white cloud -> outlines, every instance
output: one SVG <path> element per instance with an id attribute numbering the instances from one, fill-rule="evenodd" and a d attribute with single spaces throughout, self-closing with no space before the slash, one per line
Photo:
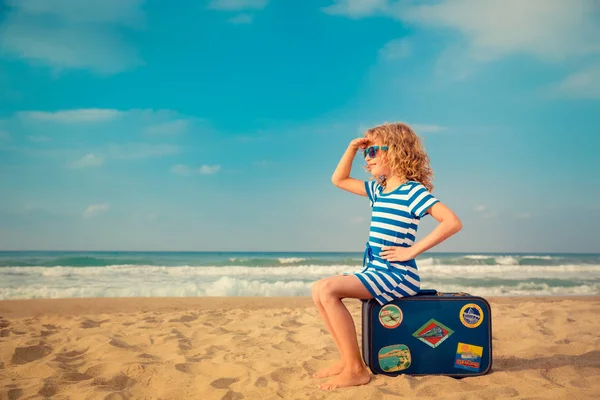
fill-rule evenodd
<path id="1" fill-rule="evenodd" d="M 239 14 L 229 19 L 229 22 L 233 24 L 251 24 L 253 21 L 253 16 L 249 14 Z"/>
<path id="2" fill-rule="evenodd" d="M 422 133 L 436 133 L 444 130 L 448 128 L 445 127 L 440 125 L 430 124 L 409 124 L 410 126 L 417 134 Z"/>
<path id="3" fill-rule="evenodd" d="M 151 135 L 174 135 L 179 134 L 184 132 L 188 129 L 189 125 L 189 121 L 184 119 L 177 119 L 177 120 L 159 123 L 155 125 L 147 127 L 144 132 Z"/>
<path id="4" fill-rule="evenodd" d="M 449 74 L 455 78 L 462 79 L 478 68 L 476 64 L 515 54 L 526 54 L 548 62 L 570 61 L 574 58 L 600 54 L 600 24 L 596 21 L 600 10 L 596 0 L 527 0 L 484 1 L 480 0 L 443 0 L 434 2 L 370 0 L 335 0 L 334 4 L 322 10 L 327 13 L 356 18 L 383 15 L 399 20 L 404 24 L 426 29 L 437 30 L 447 41 L 447 48 L 441 53 L 436 69 L 437 74 Z M 589 76 L 574 75 L 570 81 L 564 83 L 566 92 L 584 92 L 581 97 L 589 96 L 590 91 L 580 89 L 580 82 L 588 80 Z M 389 51 L 385 46 L 381 51 L 385 53 Z"/>
<path id="5" fill-rule="evenodd" d="M 565 59 L 571 56 L 600 52 L 600 26 L 592 19 L 597 7 L 595 0 L 573 0 L 568 2 L 561 0 L 534 0 L 524 1 L 518 0 L 492 1 L 470 0 L 447 0 L 433 5 L 429 4 L 410 5 L 404 2 L 396 2 L 392 8 L 391 15 L 405 22 L 429 28 L 449 29 L 459 32 L 466 40 L 474 59 L 489 60 L 513 53 L 522 53 L 531 54 L 546 59 Z"/>
<path id="6" fill-rule="evenodd" d="M 399 38 L 401 39 L 396 39 L 389 42 L 381 49 L 379 53 L 381 58 L 388 60 L 392 60 L 404 58 L 410 56 L 411 52 L 411 44 L 409 39 L 405 38 Z"/>
<path id="7" fill-rule="evenodd" d="M 479 213 L 482 217 L 486 219 L 495 218 L 498 214 L 498 212 L 493 210 L 488 209 L 485 205 L 479 205 L 474 208 L 475 212 Z"/>
<path id="8" fill-rule="evenodd" d="M 345 16 L 351 18 L 360 18 L 370 16 L 388 9 L 389 5 L 388 0 L 334 0 L 335 4 L 322 8 L 322 11 L 328 14 Z"/>
<path id="9" fill-rule="evenodd" d="M 80 123 L 95 122 L 113 120 L 122 114 L 122 112 L 114 109 L 75 109 L 73 110 L 69 110 L 52 112 L 30 111 L 17 113 L 19 117 L 25 119 L 49 122 L 66 123 Z"/>
<path id="10" fill-rule="evenodd" d="M 203 165 L 200 167 L 195 169 L 183 164 L 177 164 L 171 168 L 171 172 L 178 175 L 184 176 L 188 176 L 200 174 L 205 175 L 214 174 L 220 171 L 220 165 L 208 166 L 210 165 Z"/>
<path id="11" fill-rule="evenodd" d="M 220 10 L 235 11 L 251 9 L 262 9 L 268 4 L 269 0 L 209 0 L 207 8 Z"/>
<path id="12" fill-rule="evenodd" d="M 78 160 L 70 164 L 71 168 L 78 169 L 88 167 L 96 167 L 101 165 L 105 162 L 103 158 L 90 153 L 84 156 Z"/>
<path id="13" fill-rule="evenodd" d="M 548 91 L 551 96 L 556 96 L 574 98 L 600 99 L 600 66 L 597 65 L 574 73 L 565 78 L 564 80 L 553 87 Z"/>
<path id="14" fill-rule="evenodd" d="M 210 165 L 203 165 L 196 171 L 201 174 L 212 174 L 216 173 L 220 171 L 220 165 L 208 166 Z"/>
<path id="15" fill-rule="evenodd" d="M 48 136 L 36 135 L 30 135 L 26 137 L 29 141 L 37 143 L 42 143 L 51 141 L 51 138 L 47 137 Z"/>
<path id="16" fill-rule="evenodd" d="M 142 61 L 133 45 L 127 42 L 123 34 L 125 30 L 140 29 L 144 27 L 144 14 L 142 8 L 143 0 L 110 0 L 86 2 L 78 0 L 14 0 L 9 2 L 9 9 L 0 27 L 0 52 L 60 70 L 65 68 L 86 69 L 102 74 L 114 74 L 141 65 Z"/>
<path id="17" fill-rule="evenodd" d="M 176 154 L 180 152 L 179 146 L 167 144 L 132 143 L 126 144 L 119 144 L 113 143 L 108 146 L 105 152 L 107 158 L 122 159 L 137 159 L 167 156 Z"/>
<path id="18" fill-rule="evenodd" d="M 97 215 L 105 212 L 109 210 L 110 207 L 108 203 L 104 203 L 102 204 L 93 204 L 87 207 L 85 211 L 83 213 L 83 217 L 86 218 L 90 218 Z"/>

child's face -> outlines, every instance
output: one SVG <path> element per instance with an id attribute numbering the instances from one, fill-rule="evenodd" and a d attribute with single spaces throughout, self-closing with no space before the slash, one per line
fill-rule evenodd
<path id="1" fill-rule="evenodd" d="M 387 146 L 379 140 L 366 137 L 369 139 L 369 143 L 366 149 L 367 153 L 365 157 L 365 162 L 366 160 L 368 170 L 375 176 L 388 176 L 391 171 L 388 165 L 387 158 L 387 151 L 380 148 Z"/>

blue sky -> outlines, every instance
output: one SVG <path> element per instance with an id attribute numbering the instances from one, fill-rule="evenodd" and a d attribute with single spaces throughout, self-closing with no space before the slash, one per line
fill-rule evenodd
<path id="1" fill-rule="evenodd" d="M 464 230 L 433 250 L 440 251 L 600 252 L 600 218 L 600 138 L 600 8 L 596 1 L 412 1 L 358 0 L 298 2 L 275 0 L 179 1 L 177 8 L 160 1 L 4 0 L 0 16 L 0 249 L 132 250 L 361 251 L 367 238 L 370 210 L 367 199 L 335 189 L 329 179 L 348 142 L 369 127 L 387 121 L 407 121 L 423 139 L 435 171 L 434 194 L 460 215 Z M 423 219 L 417 240 L 434 228 L 433 219 Z M 367 180 L 358 156 L 352 175 Z"/>

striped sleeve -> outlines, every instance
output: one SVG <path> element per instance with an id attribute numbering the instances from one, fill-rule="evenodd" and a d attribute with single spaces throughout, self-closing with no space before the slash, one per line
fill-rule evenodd
<path id="1" fill-rule="evenodd" d="M 367 195 L 370 201 L 371 207 L 373 207 L 373 205 L 377 197 L 377 195 L 379 191 L 379 187 L 380 185 L 375 180 L 371 180 L 369 181 L 365 181 L 365 187 Z"/>
<path id="2" fill-rule="evenodd" d="M 422 184 L 418 183 L 409 191 L 409 210 L 411 214 L 418 218 L 420 218 L 424 216 L 429 208 L 440 201 L 432 195 Z"/>

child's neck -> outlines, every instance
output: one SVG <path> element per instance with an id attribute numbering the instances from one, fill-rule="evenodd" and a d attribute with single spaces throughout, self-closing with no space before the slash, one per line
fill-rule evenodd
<path id="1" fill-rule="evenodd" d="M 393 176 L 387 177 L 386 178 L 385 192 L 389 192 L 394 190 L 407 181 L 406 177 L 394 175 Z"/>

